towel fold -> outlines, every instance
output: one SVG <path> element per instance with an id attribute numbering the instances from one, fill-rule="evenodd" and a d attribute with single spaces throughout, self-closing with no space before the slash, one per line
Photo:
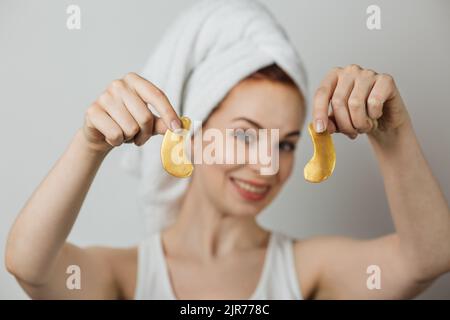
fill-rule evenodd
<path id="1" fill-rule="evenodd" d="M 237 83 L 254 72 L 264 67 L 275 63 L 285 71 L 295 82 L 305 97 L 307 97 L 306 74 L 299 56 L 284 31 L 267 9 L 255 0 L 203 0 L 184 12 L 166 32 L 140 74 L 164 91 L 178 114 L 188 116 L 194 121 L 203 121 Z M 123 146 L 124 155 L 121 164 L 125 170 L 139 178 L 138 192 L 137 192 L 139 208 L 145 216 L 146 230 L 150 233 L 158 231 L 172 223 L 176 217 L 182 196 L 188 186 L 189 178 L 179 179 L 171 176 L 162 169 L 160 154 L 162 136 L 154 136 L 144 145 L 139 148 L 132 144 Z M 154 114 L 159 115 L 153 107 L 149 106 Z"/>

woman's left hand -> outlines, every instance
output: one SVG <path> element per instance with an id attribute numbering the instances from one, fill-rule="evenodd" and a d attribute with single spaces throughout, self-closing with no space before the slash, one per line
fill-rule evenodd
<path id="1" fill-rule="evenodd" d="M 340 132 L 352 139 L 363 133 L 372 134 L 376 132 L 392 131 L 402 126 L 409 118 L 407 111 L 392 76 L 385 74 L 380 74 L 353 64 L 343 68 L 333 68 L 321 83 L 314 96 L 313 119 L 316 132 L 321 132 L 327 129 L 331 133 Z M 332 110 L 329 112 L 330 101 Z"/>

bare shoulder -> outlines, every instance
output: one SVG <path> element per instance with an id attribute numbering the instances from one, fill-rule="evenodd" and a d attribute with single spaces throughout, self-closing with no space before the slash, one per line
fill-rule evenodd
<path id="1" fill-rule="evenodd" d="M 328 299 L 401 299 L 412 298 L 425 289 L 431 283 L 419 281 L 417 274 L 409 264 L 399 246 L 399 240 L 396 233 L 372 239 L 355 239 L 350 237 L 334 236 L 322 236 L 299 240 L 294 243 L 294 252 L 297 272 L 301 288 L 305 298 Z M 380 271 L 381 290 L 371 290 L 366 283 L 369 277 L 368 272 L 372 266 L 376 266 Z"/>
<path id="2" fill-rule="evenodd" d="M 323 298 L 324 279 L 328 275 L 333 275 L 332 270 L 336 268 L 345 268 L 345 260 L 350 261 L 346 257 L 352 257 L 352 252 L 361 251 L 361 246 L 366 246 L 366 241 L 357 240 L 349 237 L 337 236 L 317 236 L 312 238 L 296 240 L 294 244 L 294 253 L 297 273 L 302 291 L 305 299 Z M 326 291 L 330 292 L 329 287 Z"/>
<path id="3" fill-rule="evenodd" d="M 316 297 L 324 262 L 324 256 L 331 251 L 330 245 L 335 244 L 338 237 L 311 237 L 313 238 L 301 239 L 296 239 L 294 242 L 294 255 L 296 271 L 303 297 L 306 299 L 312 299 Z"/>
<path id="4" fill-rule="evenodd" d="M 108 263 L 111 269 L 115 288 L 117 288 L 119 299 L 134 299 L 134 294 L 136 282 L 138 259 L 138 250 L 136 245 L 132 247 L 123 248 L 101 247 L 92 247 L 87 249 L 95 256 L 102 257 L 105 262 Z"/>

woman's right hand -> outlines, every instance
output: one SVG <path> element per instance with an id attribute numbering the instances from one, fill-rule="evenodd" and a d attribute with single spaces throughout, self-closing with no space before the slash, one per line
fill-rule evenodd
<path id="1" fill-rule="evenodd" d="M 84 136 L 89 146 L 94 150 L 103 152 L 107 152 L 123 143 L 133 142 L 137 146 L 142 146 L 153 134 L 164 134 L 167 129 L 175 130 L 181 128 L 181 123 L 176 113 L 165 94 L 158 88 L 147 80 L 134 73 L 130 73 L 121 79 L 113 81 L 105 91 L 86 111 L 83 129 Z M 150 104 L 160 113 L 160 118 L 153 114 L 146 104 Z"/>

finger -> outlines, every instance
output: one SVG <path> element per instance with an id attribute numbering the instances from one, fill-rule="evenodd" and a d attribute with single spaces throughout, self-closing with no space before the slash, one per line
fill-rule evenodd
<path id="1" fill-rule="evenodd" d="M 395 88 L 395 84 L 393 78 L 389 75 L 381 74 L 376 76 L 376 81 L 371 91 L 367 100 L 367 104 L 368 114 L 371 119 L 378 119 L 382 116 L 383 112 L 383 106 L 385 102 L 391 98 L 394 92 Z"/>
<path id="2" fill-rule="evenodd" d="M 87 125 L 88 127 L 96 129 L 102 133 L 107 143 L 114 147 L 121 145 L 123 142 L 123 134 L 122 130 L 118 124 L 105 112 L 99 104 L 94 104 L 87 112 Z"/>
<path id="3" fill-rule="evenodd" d="M 358 133 L 366 133 L 372 131 L 373 124 L 367 113 L 366 101 L 370 93 L 375 82 L 375 76 L 365 75 L 356 79 L 353 89 L 348 100 L 348 105 L 351 118 L 354 127 Z"/>
<path id="4" fill-rule="evenodd" d="M 166 124 L 162 118 L 155 116 L 154 117 L 154 134 L 165 134 L 168 129 L 167 125 Z"/>
<path id="5" fill-rule="evenodd" d="M 99 103 L 108 114 L 120 127 L 123 133 L 124 139 L 126 141 L 132 140 L 136 136 L 139 131 L 139 126 L 138 124 L 124 105 L 120 97 L 116 97 L 112 95 L 109 91 L 107 91 L 101 95 L 99 99 Z"/>
<path id="6" fill-rule="evenodd" d="M 336 120 L 332 109 L 329 116 L 329 123 L 328 132 L 331 134 L 340 132 L 336 124 Z M 353 139 L 354 139 L 358 136 L 356 135 L 349 135 L 345 134 L 348 138 Z"/>
<path id="7" fill-rule="evenodd" d="M 164 93 L 158 88 L 150 82 L 145 79 L 134 73 L 130 73 L 125 76 L 124 80 L 130 88 L 133 88 L 140 97 L 147 103 L 151 105 L 158 111 L 159 115 L 166 125 L 167 128 L 171 128 L 171 130 L 176 130 L 181 128 L 181 122 L 177 114 Z"/>
<path id="8" fill-rule="evenodd" d="M 123 103 L 131 115 L 137 123 L 139 127 L 139 131 L 134 138 L 134 143 L 138 146 L 143 145 L 153 134 L 154 116 L 148 107 L 138 95 L 127 87 L 120 90 L 120 95 Z"/>
<path id="9" fill-rule="evenodd" d="M 330 101 L 331 98 L 336 86 L 338 78 L 338 68 L 334 68 L 334 69 L 330 71 L 320 85 L 315 94 L 313 104 L 313 119 L 314 123 L 315 131 L 319 133 L 325 131 L 328 125 L 328 113 Z"/>
<path id="10" fill-rule="evenodd" d="M 336 121 L 336 124 L 339 131 L 347 135 L 352 136 L 357 135 L 357 132 L 352 123 L 350 115 L 348 108 L 348 100 L 354 85 L 354 78 L 350 75 L 343 73 L 339 78 L 338 83 L 332 97 L 331 102 L 332 107 Z"/>
<path id="11" fill-rule="evenodd" d="M 338 132 L 336 124 L 336 122 L 333 111 L 331 110 L 330 114 L 328 116 L 328 122 L 327 131 L 331 134 L 337 133 Z"/>

